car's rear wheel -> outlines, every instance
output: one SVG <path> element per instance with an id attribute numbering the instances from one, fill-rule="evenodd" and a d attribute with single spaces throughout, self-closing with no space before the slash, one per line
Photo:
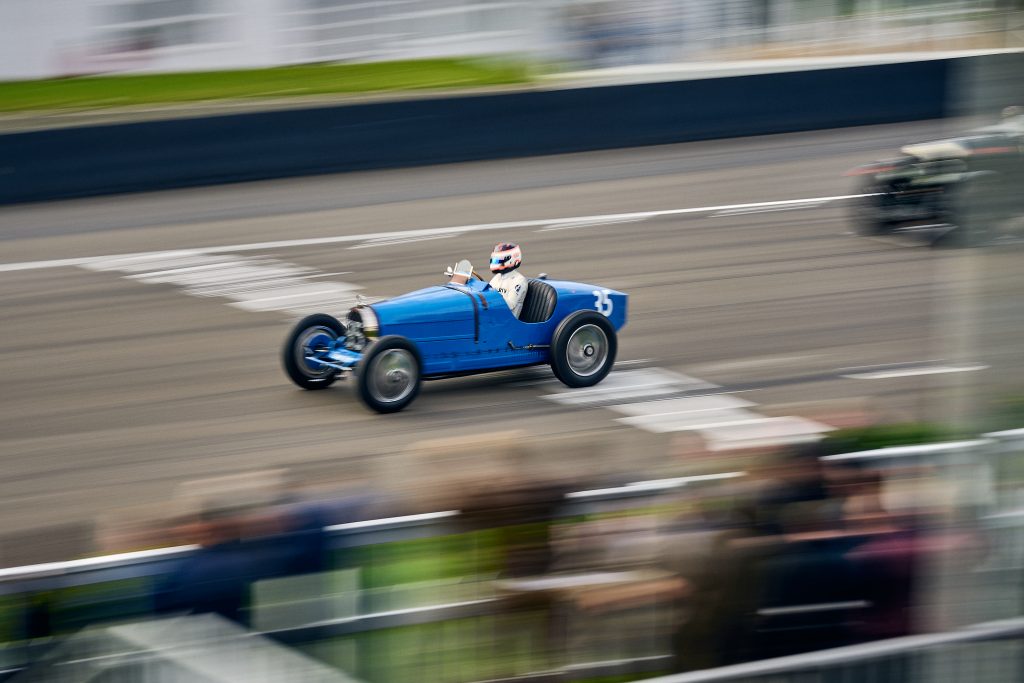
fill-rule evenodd
<path id="1" fill-rule="evenodd" d="M 315 314 L 302 319 L 292 330 L 286 339 L 282 351 L 282 363 L 288 377 L 298 386 L 307 390 L 319 390 L 329 387 L 337 378 L 339 372 L 335 369 L 306 359 L 324 351 L 336 340 L 344 335 L 344 328 L 340 321 L 328 314 Z"/>
<path id="2" fill-rule="evenodd" d="M 605 316 L 593 311 L 580 311 L 564 319 L 553 335 L 551 347 L 551 367 L 556 377 L 567 386 L 577 388 L 593 386 L 602 381 L 612 368 L 617 351 L 617 337 L 614 328 Z"/>
<path id="3" fill-rule="evenodd" d="M 419 393 L 421 382 L 421 360 L 416 347 L 407 339 L 397 336 L 387 336 L 378 340 L 369 348 L 357 369 L 357 381 L 360 397 L 367 406 L 379 413 L 390 413 L 400 411 L 411 403 Z"/>
<path id="4" fill-rule="evenodd" d="M 940 218 L 946 226 L 944 230 L 937 232 L 930 241 L 931 247 L 964 247 L 984 244 L 991 236 L 998 212 L 996 197 L 998 193 L 995 183 L 990 178 L 977 178 L 950 185 L 944 189 L 945 198 Z"/>

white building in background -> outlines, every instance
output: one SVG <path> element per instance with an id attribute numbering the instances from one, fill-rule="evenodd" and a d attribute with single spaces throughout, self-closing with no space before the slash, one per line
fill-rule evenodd
<path id="1" fill-rule="evenodd" d="M 908 49 L 926 37 L 933 42 L 912 49 L 946 49 L 978 45 L 957 45 L 952 39 L 986 35 L 1004 41 L 1020 35 L 1021 14 L 1008 11 L 1004 0 L 946 0 L 936 6 L 929 0 L 577 0 L 0 0 L 0 80 L 41 78 L 109 72 L 148 72 L 252 68 L 312 62 L 373 61 L 449 56 L 530 55 L 574 66 L 619 66 L 627 64 L 734 58 L 736 48 L 765 45 L 790 49 L 794 54 L 822 54 L 841 46 L 845 53 Z"/>
<path id="2" fill-rule="evenodd" d="M 429 57 L 524 53 L 542 49 L 546 33 L 544 24 L 547 2 L 531 0 L 0 0 L 0 80 L 45 78 L 107 72 L 154 72 L 250 68 L 325 61 L 373 61 Z"/>

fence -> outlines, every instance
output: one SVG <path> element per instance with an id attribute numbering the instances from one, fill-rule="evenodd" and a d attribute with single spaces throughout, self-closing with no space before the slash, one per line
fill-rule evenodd
<path id="1" fill-rule="evenodd" d="M 1024 619 L 1010 619 L 1002 621 L 978 624 L 954 632 L 907 637 L 721 668 L 708 671 L 649 679 L 650 683 L 733 683 L 768 681 L 781 683 L 828 682 L 921 682 L 970 681 L 974 683 L 1001 683 L 1020 679 L 1024 672 Z"/>
<path id="2" fill-rule="evenodd" d="M 420 515 L 343 524 L 327 528 L 341 563 L 327 574 L 265 582 L 255 590 L 253 628 L 279 641 L 337 666 L 363 680 L 393 682 L 431 680 L 459 683 L 516 676 L 525 680 L 582 680 L 604 676 L 640 675 L 667 671 L 671 659 L 668 635 L 673 612 L 659 604 L 601 615 L 579 614 L 555 601 L 508 616 L 509 594 L 557 594 L 560 589 L 650 578 L 634 567 L 579 571 L 511 586 L 490 580 L 486 546 L 479 535 L 467 534 L 454 510 Z M 1012 430 L 970 441 L 903 447 L 829 456 L 831 461 L 869 462 L 878 468 L 928 462 L 938 477 L 958 482 L 962 505 L 976 509 L 982 526 L 993 535 L 993 551 L 985 566 L 968 577 L 969 588 L 950 598 L 959 623 L 975 623 L 1020 614 L 1020 571 L 1024 564 L 1024 511 L 1018 483 L 1005 470 L 1024 449 L 1024 430 Z M 0 570 L 0 637 L 9 643 L 0 651 L 0 679 L 23 670 L 51 646 L 50 639 L 26 640 L 25 624 L 43 614 L 56 633 L 70 633 L 90 623 L 135 618 L 149 614 L 151 584 L 195 548 L 181 547 Z M 917 654 L 943 646 L 948 653 L 974 642 L 996 643 L 1021 636 L 1021 624 L 1015 622 L 949 634 L 779 660 L 760 673 L 755 665 L 719 674 L 725 678 L 674 678 L 672 683 L 764 677 L 769 672 L 788 672 L 814 680 L 871 680 L 849 671 L 920 672 L 942 660 Z M 665 504 L 664 494 L 744 476 L 741 471 L 710 475 L 640 482 L 567 494 L 564 513 L 571 520 L 638 519 Z M 560 612 L 558 634 L 550 629 L 552 607 Z M 460 559 L 457 567 L 434 567 L 454 555 Z"/>

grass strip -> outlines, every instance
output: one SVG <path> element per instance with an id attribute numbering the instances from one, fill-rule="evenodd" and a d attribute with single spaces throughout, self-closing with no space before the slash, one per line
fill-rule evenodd
<path id="1" fill-rule="evenodd" d="M 0 111 L 9 112 L 70 109 L 82 110 L 116 108 L 143 105 L 246 99 L 276 99 L 307 96 L 431 89 L 459 89 L 524 83 L 529 81 L 529 72 L 525 64 L 483 59 L 429 59 L 365 64 L 309 65 L 247 70 L 135 75 L 96 76 L 41 80 L 0 82 Z"/>

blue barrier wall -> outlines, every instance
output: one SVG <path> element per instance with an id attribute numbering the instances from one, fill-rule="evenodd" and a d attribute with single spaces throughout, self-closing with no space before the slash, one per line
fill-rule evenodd
<path id="1" fill-rule="evenodd" d="M 946 88 L 953 59 L 647 84 L 420 99 L 99 126 L 78 127 L 0 135 L 0 204 L 345 171 L 572 152 L 935 118 L 946 115 Z"/>

